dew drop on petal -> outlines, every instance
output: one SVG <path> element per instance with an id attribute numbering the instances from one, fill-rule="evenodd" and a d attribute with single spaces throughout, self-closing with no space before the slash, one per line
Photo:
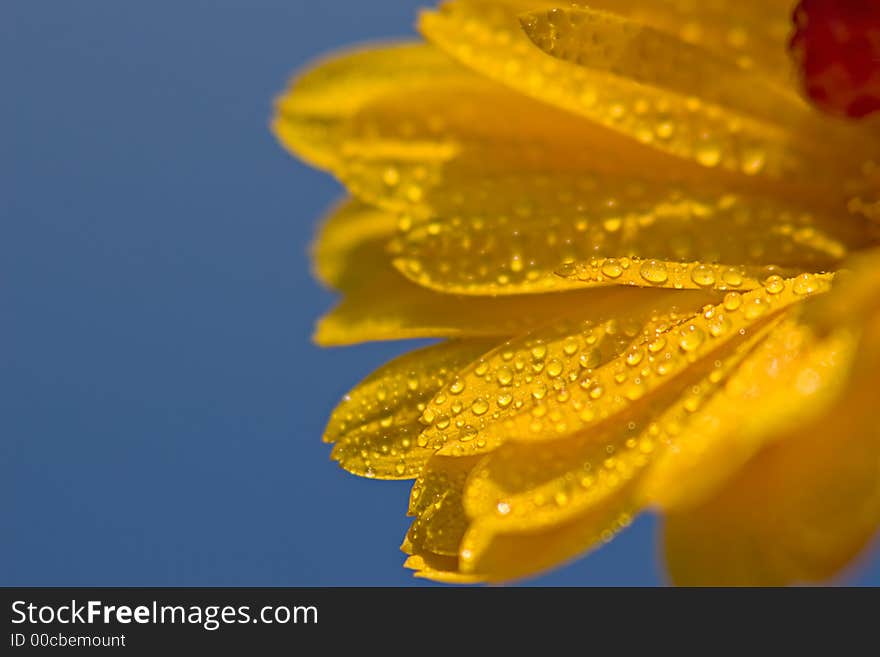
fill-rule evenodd
<path id="1" fill-rule="evenodd" d="M 664 263 L 652 259 L 643 263 L 640 268 L 640 274 L 643 279 L 654 284 L 661 284 L 667 281 L 668 277 L 667 269 Z"/>

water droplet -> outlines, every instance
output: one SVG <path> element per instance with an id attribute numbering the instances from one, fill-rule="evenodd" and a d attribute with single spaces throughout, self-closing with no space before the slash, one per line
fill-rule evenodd
<path id="1" fill-rule="evenodd" d="M 567 338 L 563 345 L 563 352 L 568 356 L 572 356 L 578 351 L 579 347 L 577 340 L 573 338 Z"/>
<path id="2" fill-rule="evenodd" d="M 612 233 L 616 232 L 621 228 L 622 224 L 622 219 L 618 217 L 614 217 L 603 220 L 603 228 L 608 232 Z M 620 264 L 623 266 L 623 263 Z"/>
<path id="3" fill-rule="evenodd" d="M 479 416 L 485 414 L 489 408 L 489 404 L 485 400 L 481 398 L 476 398 L 472 404 L 471 410 L 475 415 Z"/>
<path id="4" fill-rule="evenodd" d="M 624 271 L 616 259 L 608 259 L 601 265 L 601 272 L 610 278 L 618 278 Z"/>
<path id="5" fill-rule="evenodd" d="M 457 378 L 452 381 L 449 387 L 449 392 L 456 395 L 460 394 L 464 389 L 465 385 L 462 379 Z"/>
<path id="6" fill-rule="evenodd" d="M 637 366 L 642 360 L 644 355 L 642 350 L 638 347 L 634 347 L 626 353 L 625 360 L 626 364 L 632 367 Z"/>
<path id="7" fill-rule="evenodd" d="M 705 336 L 704 331 L 698 326 L 694 324 L 691 324 L 681 330 L 680 333 L 679 345 L 682 350 L 688 352 L 696 350 L 703 343 Z"/>
<path id="8" fill-rule="evenodd" d="M 742 300 L 740 293 L 736 292 L 731 292 L 726 294 L 723 300 L 723 304 L 726 310 L 733 312 L 739 308 L 741 304 Z"/>
<path id="9" fill-rule="evenodd" d="M 673 122 L 669 120 L 660 120 L 655 126 L 655 133 L 658 138 L 663 139 L 669 139 L 674 134 L 675 126 Z"/>
<path id="10" fill-rule="evenodd" d="M 592 369 L 598 366 L 601 362 L 601 353 L 598 348 L 592 348 L 580 355 L 578 361 L 581 367 L 588 369 Z"/>
<path id="11" fill-rule="evenodd" d="M 700 142 L 697 147 L 696 152 L 696 158 L 699 163 L 707 167 L 715 167 L 720 163 L 722 156 L 722 152 L 719 146 L 711 138 Z"/>
<path id="12" fill-rule="evenodd" d="M 547 375 L 553 378 L 558 377 L 562 373 L 563 369 L 563 365 L 561 361 L 554 358 L 547 364 Z"/>
<path id="13" fill-rule="evenodd" d="M 664 263 L 652 259 L 643 263 L 640 268 L 640 274 L 644 280 L 654 284 L 661 284 L 667 281 L 668 277 L 667 269 Z"/>
<path id="14" fill-rule="evenodd" d="M 740 271 L 733 268 L 728 268 L 722 275 L 722 279 L 724 283 L 732 287 L 739 287 L 743 282 L 743 277 Z"/>
<path id="15" fill-rule="evenodd" d="M 819 289 L 816 278 L 810 274 L 805 273 L 798 276 L 793 282 L 792 289 L 794 293 L 801 296 L 811 294 L 815 292 Z"/>
<path id="16" fill-rule="evenodd" d="M 513 372 L 507 367 L 500 367 L 497 372 L 497 379 L 499 384 L 503 386 L 507 386 L 511 384 L 513 380 Z"/>
<path id="17" fill-rule="evenodd" d="M 653 354 L 660 352 L 666 345 L 666 339 L 662 335 L 658 336 L 648 344 L 648 350 Z"/>
<path id="18" fill-rule="evenodd" d="M 540 400 L 544 398 L 546 394 L 547 390 L 546 386 L 542 383 L 537 383 L 532 390 L 532 395 L 536 400 Z"/>
<path id="19" fill-rule="evenodd" d="M 764 285 L 766 291 L 770 294 L 778 294 L 785 290 L 785 284 L 783 278 L 777 275 L 773 275 L 768 277 Z"/>
<path id="20" fill-rule="evenodd" d="M 554 272 L 557 275 L 564 278 L 570 278 L 576 275 L 578 269 L 576 264 L 572 262 L 566 262 L 559 266 Z"/>
<path id="21" fill-rule="evenodd" d="M 711 266 L 703 264 L 696 264 L 691 271 L 691 278 L 694 283 L 700 286 L 705 287 L 713 286 L 715 283 L 715 274 L 714 270 Z"/>
<path id="22" fill-rule="evenodd" d="M 728 331 L 729 331 L 732 325 L 731 321 L 727 317 L 727 316 L 721 313 L 715 313 L 708 323 L 709 333 L 714 337 L 719 337 Z"/>
<path id="23" fill-rule="evenodd" d="M 748 175 L 756 175 L 762 171 L 766 162 L 766 153 L 759 147 L 751 147 L 743 150 L 740 159 L 741 170 Z"/>

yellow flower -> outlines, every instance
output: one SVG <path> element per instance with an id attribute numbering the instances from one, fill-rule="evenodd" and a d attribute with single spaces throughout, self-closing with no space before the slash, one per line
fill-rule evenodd
<path id="1" fill-rule="evenodd" d="M 325 435 L 343 469 L 379 479 L 415 479 L 409 506 L 414 520 L 402 547 L 417 575 L 449 582 L 502 581 L 536 574 L 603 544 L 643 509 L 664 515 L 664 547 L 671 578 L 681 584 L 778 584 L 818 581 L 834 575 L 864 549 L 880 524 L 880 425 L 874 416 L 880 379 L 880 243 L 877 123 L 829 119 L 799 97 L 786 48 L 792 6 L 785 0 L 593 0 L 576 7 L 559 0 L 455 0 L 420 16 L 421 42 L 366 48 L 324 61 L 297 79 L 279 101 L 273 130 L 291 152 L 339 177 L 352 195 L 327 218 L 314 250 L 316 276 L 342 293 L 342 302 L 318 323 L 315 340 L 322 345 L 421 337 L 448 338 L 392 361 L 356 386 L 332 414 Z"/>

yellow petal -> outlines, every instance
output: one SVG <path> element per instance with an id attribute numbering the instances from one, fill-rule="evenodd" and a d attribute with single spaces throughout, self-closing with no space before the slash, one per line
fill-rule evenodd
<path id="1" fill-rule="evenodd" d="M 701 407 L 714 398 L 727 379 L 768 335 L 774 335 L 780 323 L 778 311 L 747 311 L 753 316 L 745 323 L 749 329 L 744 338 L 737 325 L 728 327 L 736 337 L 723 342 L 675 375 L 672 383 L 667 383 L 571 438 L 543 443 L 523 442 L 519 433 L 479 462 L 467 479 L 463 499 L 465 511 L 473 521 L 461 542 L 459 567 L 465 572 L 481 574 L 491 580 L 496 572 L 501 579 L 528 574 L 550 566 L 611 538 L 615 529 L 643 506 L 639 486 L 655 454 L 662 454 L 690 431 L 690 421 L 701 413 Z M 754 292 L 743 296 L 746 304 L 765 298 Z M 789 290 L 790 298 L 779 302 L 783 309 L 797 296 Z M 702 317 L 716 318 L 717 309 L 709 308 Z M 693 345 L 678 343 L 687 353 Z M 748 312 L 740 306 L 727 312 Z M 728 305 L 735 306 L 736 298 L 728 298 Z M 517 561 L 510 556 L 515 552 L 521 556 Z M 776 290 L 774 294 L 786 294 L 786 290 Z M 548 535 L 565 537 L 548 540 Z"/>
<path id="2" fill-rule="evenodd" d="M 784 201 L 714 190 L 704 183 L 644 182 L 633 176 L 604 176 L 584 174 L 486 176 L 464 184 L 444 184 L 427 192 L 422 205 L 433 218 L 413 223 L 392 243 L 396 267 L 411 280 L 434 290 L 462 294 L 513 294 L 543 292 L 604 285 L 631 285 L 699 289 L 753 289 L 772 273 L 785 275 L 834 269 L 852 246 L 864 245 L 870 238 L 869 226 L 837 215 L 811 211 Z"/>
<path id="3" fill-rule="evenodd" d="M 317 167 L 334 169 L 338 166 L 341 141 L 347 121 L 363 106 L 389 92 L 417 88 L 442 79 L 470 77 L 466 71 L 437 49 L 422 43 L 405 43 L 364 49 L 338 54 L 310 66 L 306 72 L 296 77 L 287 92 L 277 100 L 273 129 L 277 137 L 291 152 Z"/>
<path id="4" fill-rule="evenodd" d="M 460 571 L 493 582 L 506 581 L 535 575 L 550 568 L 555 567 L 611 540 L 615 533 L 628 526 L 631 521 L 628 496 L 624 493 L 607 504 L 595 508 L 568 521 L 554 525 L 539 531 L 506 533 L 489 519 L 481 519 L 470 526 L 462 542 L 458 565 Z"/>
<path id="5" fill-rule="evenodd" d="M 411 556 L 404 562 L 404 567 L 416 571 L 413 576 L 449 584 L 475 584 L 484 580 L 480 576 L 464 574 L 458 570 L 458 557 L 453 557 L 428 553 L 424 553 Z"/>
<path id="6" fill-rule="evenodd" d="M 332 413 L 324 437 L 324 441 L 336 443 L 331 456 L 345 469 L 354 474 L 383 479 L 403 479 L 416 477 L 434 450 L 418 447 L 417 438 L 422 428 L 419 418 L 427 401 L 460 369 L 497 345 L 497 340 L 473 339 L 447 342 L 411 352 L 391 361 L 372 374 L 350 392 Z"/>
<path id="7" fill-rule="evenodd" d="M 630 343 L 659 318 L 670 322 L 690 316 L 714 297 L 708 293 L 688 293 L 646 290 L 597 290 L 594 303 L 569 311 L 554 322 L 527 335 L 507 342 L 458 373 L 428 404 L 422 418 L 427 427 L 419 438 L 420 444 L 442 449 L 442 453 L 453 456 L 491 451 L 514 434 L 491 430 L 510 416 L 527 415 L 535 407 L 553 398 L 562 405 L 578 391 L 587 394 L 581 387 L 602 366 L 618 359 Z"/>
<path id="8" fill-rule="evenodd" d="M 376 274 L 364 285 L 345 295 L 339 305 L 319 321 L 315 335 L 316 343 L 325 346 L 347 345 L 366 341 L 432 337 L 510 336 L 524 333 L 570 312 L 572 307 L 588 306 L 604 294 L 603 290 L 586 290 L 544 295 L 497 297 L 457 296 L 437 293 L 410 282 L 389 266 L 387 270 Z"/>
<path id="9" fill-rule="evenodd" d="M 875 535 L 880 522 L 880 433 L 872 413 L 876 390 L 867 380 L 858 399 L 852 399 L 839 411 L 766 448 L 744 467 L 718 494 L 695 507 L 668 515 L 665 530 L 665 552 L 672 581 L 682 585 L 779 585 L 827 580 L 849 564 Z"/>
<path id="10" fill-rule="evenodd" d="M 532 531 L 565 522 L 609 503 L 619 508 L 624 502 L 614 500 L 630 490 L 656 455 L 666 449 L 666 444 L 674 440 L 703 402 L 715 394 L 726 377 L 773 327 L 772 321 L 754 331 L 751 337 L 730 344 L 714 353 L 714 360 L 704 365 L 693 365 L 677 376 L 676 381 L 635 402 L 606 421 L 568 439 L 539 443 L 510 440 L 486 457 L 475 467 L 466 484 L 463 500 L 466 512 L 472 518 L 490 521 L 496 529 L 508 532 Z M 628 498 L 624 506 L 634 510 L 639 504 L 638 500 Z"/>
<path id="11" fill-rule="evenodd" d="M 429 87 L 388 92 L 363 107 L 344 124 L 344 132 L 339 141 L 340 160 L 337 173 L 354 195 L 386 208 L 423 216 L 431 210 L 420 205 L 430 190 L 442 186 L 452 191 L 477 179 L 511 173 L 548 174 L 559 171 L 584 175 L 595 172 L 663 171 L 665 177 L 672 175 L 706 176 L 705 170 L 680 162 L 557 108 L 535 101 L 490 80 L 478 77 L 463 81 L 437 79 Z M 444 196 L 438 189 L 436 199 Z"/>
<path id="12" fill-rule="evenodd" d="M 312 249 L 315 275 L 326 285 L 338 290 L 349 291 L 369 283 L 370 273 L 387 270 L 388 255 L 385 250 L 386 245 L 394 233 L 397 221 L 396 217 L 389 213 L 353 200 L 346 200 L 338 205 L 326 218 Z"/>
<path id="13" fill-rule="evenodd" d="M 469 526 L 463 536 L 459 536 L 463 526 L 455 524 L 456 540 L 440 539 L 440 543 L 446 543 L 445 552 L 458 545 L 458 552 L 440 554 L 429 548 L 423 534 L 418 545 L 411 541 L 412 531 L 400 549 L 410 555 L 404 566 L 417 571 L 416 576 L 447 583 L 472 583 L 484 581 L 503 581 L 535 574 L 580 554 L 590 546 L 610 540 L 614 533 L 629 524 L 629 515 L 618 506 L 628 501 L 625 495 L 611 504 L 578 517 L 575 522 L 564 523 L 541 532 L 507 534 L 483 520 Z M 411 512 L 425 514 L 450 490 L 459 491 L 470 468 L 479 461 L 479 457 L 451 458 L 434 456 L 414 489 L 415 496 L 411 500 Z"/>
<path id="14" fill-rule="evenodd" d="M 458 554 L 459 545 L 468 523 L 461 500 L 461 496 L 467 478 L 480 457 L 454 458 L 434 455 L 428 462 L 413 487 L 410 498 L 409 514 L 416 517 L 407 535 L 407 541 L 415 553 L 428 552 L 452 557 Z"/>
<path id="15" fill-rule="evenodd" d="M 829 176 L 839 183 L 843 176 L 839 157 L 867 151 L 858 147 L 848 153 L 834 150 L 831 144 L 839 144 L 839 140 L 823 141 L 821 133 L 790 125 L 783 126 L 700 98 L 703 80 L 688 95 L 672 89 L 642 83 L 636 79 L 550 57 L 535 46 L 518 23 L 521 12 L 532 4 L 515 1 L 480 2 L 457 0 L 443 5 L 439 11 L 422 14 L 420 29 L 427 38 L 466 65 L 525 94 L 582 116 L 661 151 L 709 169 L 718 168 L 731 172 L 779 180 L 783 176 L 806 185 L 831 188 Z"/>
<path id="16" fill-rule="evenodd" d="M 791 87 L 795 78 L 791 60 L 787 52 L 786 44 L 791 31 L 791 18 L 794 0 L 762 0 L 741 2 L 722 0 L 710 0 L 699 2 L 686 0 L 589 0 L 589 8 L 614 12 L 677 37 L 686 43 L 697 45 L 735 64 L 740 68 L 774 80 L 780 85 Z M 535 9 L 534 3 L 528 1 L 528 9 Z M 557 2 L 545 4 L 563 5 Z"/>
<path id="17" fill-rule="evenodd" d="M 772 123 L 780 122 L 783 116 L 792 121 L 803 120 L 811 114 L 806 105 L 790 91 L 740 68 L 735 61 L 698 45 L 687 43 L 677 35 L 656 29 L 638 20 L 592 7 L 556 7 L 549 10 L 529 11 L 519 15 L 520 24 L 530 40 L 544 52 L 556 58 L 596 71 L 602 71 L 646 85 L 661 87 L 682 95 L 698 94 L 702 101 L 724 106 Z"/>

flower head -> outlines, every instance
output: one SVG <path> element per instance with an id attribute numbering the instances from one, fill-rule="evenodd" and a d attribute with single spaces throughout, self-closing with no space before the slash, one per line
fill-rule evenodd
<path id="1" fill-rule="evenodd" d="M 282 143 L 301 158 L 336 175 L 352 194 L 326 219 L 314 251 L 318 278 L 342 293 L 342 302 L 318 323 L 315 339 L 323 345 L 419 337 L 446 339 L 390 362 L 353 389 L 332 413 L 325 435 L 339 464 L 354 474 L 387 479 L 415 479 L 409 503 L 414 521 L 402 547 L 417 574 L 446 582 L 501 581 L 536 574 L 603 544 L 645 509 L 663 513 L 665 554 L 673 581 L 681 583 L 775 584 L 823 580 L 836 573 L 862 551 L 880 524 L 880 428 L 872 414 L 880 373 L 880 173 L 871 158 L 880 153 L 877 122 L 834 119 L 801 98 L 789 53 L 792 7 L 786 0 L 596 0 L 574 5 L 552 0 L 455 0 L 422 14 L 418 26 L 427 41 L 368 48 L 327 59 L 296 79 L 277 105 L 274 129 Z"/>

